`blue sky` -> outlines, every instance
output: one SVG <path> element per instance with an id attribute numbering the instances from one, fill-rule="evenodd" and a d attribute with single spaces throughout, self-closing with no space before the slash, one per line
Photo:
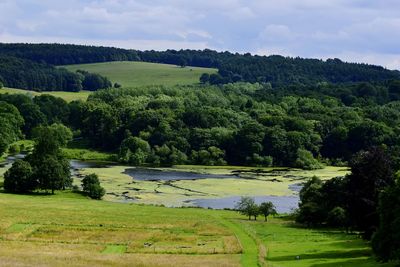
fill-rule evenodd
<path id="1" fill-rule="evenodd" d="M 0 0 L 0 42 L 55 42 L 114 46 L 126 48 L 163 50 L 184 48 L 197 49 L 209 48 L 221 51 L 244 52 L 265 55 L 275 54 L 326 59 L 336 57 L 353 62 L 363 62 L 382 65 L 391 69 L 400 69 L 400 0 L 204 0 L 35 0 Z"/>

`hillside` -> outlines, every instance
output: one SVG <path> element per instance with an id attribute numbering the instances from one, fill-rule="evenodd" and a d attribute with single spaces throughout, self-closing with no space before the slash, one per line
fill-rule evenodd
<path id="1" fill-rule="evenodd" d="M 330 59 L 326 60 L 286 57 L 277 55 L 265 56 L 212 51 L 207 49 L 203 50 L 191 50 L 141 51 L 102 47 L 54 44 L 0 44 L 0 55 L 20 58 L 53 65 L 62 65 L 78 63 L 95 63 L 121 60 L 151 62 L 187 66 L 218 68 L 219 74 L 212 77 L 209 82 L 213 84 L 222 84 L 239 81 L 250 82 L 270 82 L 274 88 L 293 84 L 300 85 L 314 85 L 322 82 L 333 83 L 378 82 L 393 79 L 400 79 L 400 72 L 386 69 L 380 66 L 344 62 L 339 59 Z"/>
<path id="2" fill-rule="evenodd" d="M 92 73 L 96 73 L 106 77 L 114 83 L 118 83 L 125 87 L 143 86 L 152 85 L 164 85 L 168 86 L 173 85 L 184 85 L 195 84 L 199 82 L 199 78 L 202 73 L 216 73 L 215 69 L 195 67 L 185 67 L 183 68 L 175 65 L 138 62 L 119 61 L 117 62 L 113 62 L 89 64 L 71 65 L 63 66 L 68 70 L 74 72 L 77 70 L 84 70 Z"/>

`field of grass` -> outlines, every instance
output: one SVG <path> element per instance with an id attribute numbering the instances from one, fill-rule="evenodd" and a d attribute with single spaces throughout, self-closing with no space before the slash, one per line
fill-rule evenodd
<path id="1" fill-rule="evenodd" d="M 300 226 L 285 218 L 270 218 L 269 223 L 241 220 L 242 228 L 246 230 L 248 234 L 256 239 L 258 243 L 266 247 L 266 260 L 269 267 L 335 267 L 339 266 L 344 267 L 366 267 L 381 266 L 389 267 L 400 266 L 396 263 L 378 264 L 375 260 L 368 242 L 361 239 L 359 235 L 355 234 L 347 234 L 342 231 L 330 229 L 307 229 Z"/>
<path id="2" fill-rule="evenodd" d="M 199 83 L 199 77 L 204 73 L 216 73 L 216 69 L 193 67 L 188 67 L 182 68 L 175 65 L 141 62 L 124 62 L 112 62 L 61 66 L 71 71 L 81 70 L 85 70 L 93 73 L 97 73 L 109 78 L 114 83 L 116 82 L 120 84 L 124 87 L 131 87 L 151 85 L 186 85 Z"/>
<path id="3" fill-rule="evenodd" d="M 356 235 L 348 235 L 336 230 L 312 230 L 298 227 L 286 218 L 270 218 L 269 222 L 257 221 L 249 221 L 235 212 L 188 208 L 168 208 L 143 205 L 125 204 L 91 200 L 71 192 L 57 192 L 57 195 L 15 195 L 0 193 L 0 261 L 2 266 L 194 266 L 239 266 L 306 267 L 353 266 L 364 267 L 377 266 L 392 267 L 396 264 L 381 265 L 375 262 L 367 243 L 363 241 Z"/>
<path id="4" fill-rule="evenodd" d="M 219 217 L 226 216 L 226 212 L 220 212 L 198 209 L 170 209 L 159 207 L 132 205 L 90 200 L 73 193 L 59 193 L 54 196 L 35 195 L 31 196 L 4 194 L 0 193 L 0 213 L 2 217 L 0 224 L 0 261 L 2 266 L 107 266 L 239 266 L 242 248 L 235 232 L 221 222 Z"/>
<path id="5" fill-rule="evenodd" d="M 74 101 L 75 100 L 79 100 L 86 101 L 88 97 L 91 92 L 88 91 L 72 92 L 55 91 L 39 92 L 32 91 L 20 89 L 10 88 L 2 88 L 1 90 L 0 88 L 0 93 L 5 94 L 3 93 L 16 94 L 24 94 L 29 95 L 33 97 L 39 95 L 46 94 L 61 98 L 68 102 Z"/>

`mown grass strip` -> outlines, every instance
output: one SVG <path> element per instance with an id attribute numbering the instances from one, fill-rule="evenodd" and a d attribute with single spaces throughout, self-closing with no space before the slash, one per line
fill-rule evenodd
<path id="1" fill-rule="evenodd" d="M 126 252 L 127 248 L 127 246 L 125 245 L 107 245 L 106 248 L 100 253 L 107 254 L 124 254 Z"/>
<path id="2" fill-rule="evenodd" d="M 240 224 L 235 223 L 231 220 L 222 216 L 218 218 L 221 223 L 226 227 L 232 231 L 233 231 L 237 238 L 238 238 L 242 248 L 241 265 L 245 267 L 259 266 L 258 255 L 258 248 L 256 243 L 254 239 L 249 236 Z"/>

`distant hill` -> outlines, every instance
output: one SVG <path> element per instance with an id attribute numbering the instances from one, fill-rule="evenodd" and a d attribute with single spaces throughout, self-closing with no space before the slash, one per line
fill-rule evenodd
<path id="1" fill-rule="evenodd" d="M 92 73 L 96 73 L 106 77 L 114 83 L 118 83 L 124 87 L 155 85 L 187 85 L 199 83 L 199 78 L 202 73 L 217 73 L 217 69 L 194 67 L 185 67 L 183 68 L 175 65 L 155 63 L 122 61 L 117 62 L 97 63 L 62 66 L 68 70 L 74 72 L 78 70 L 84 70 Z"/>
<path id="2" fill-rule="evenodd" d="M 310 85 L 322 82 L 333 83 L 378 82 L 395 79 L 400 79 L 400 72 L 386 69 L 380 66 L 365 64 L 343 62 L 339 59 L 333 59 L 325 60 L 296 58 L 277 56 L 256 56 L 249 54 L 235 54 L 228 52 L 218 52 L 210 50 L 190 50 L 140 51 L 106 47 L 54 44 L 0 44 L 0 55 L 21 58 L 41 63 L 56 65 L 95 63 L 113 61 L 139 61 L 170 64 L 182 66 L 194 66 L 218 69 L 218 74 L 214 74 L 202 81 L 214 84 L 221 84 L 239 81 L 252 82 L 269 82 L 275 87 L 291 85 Z"/>

